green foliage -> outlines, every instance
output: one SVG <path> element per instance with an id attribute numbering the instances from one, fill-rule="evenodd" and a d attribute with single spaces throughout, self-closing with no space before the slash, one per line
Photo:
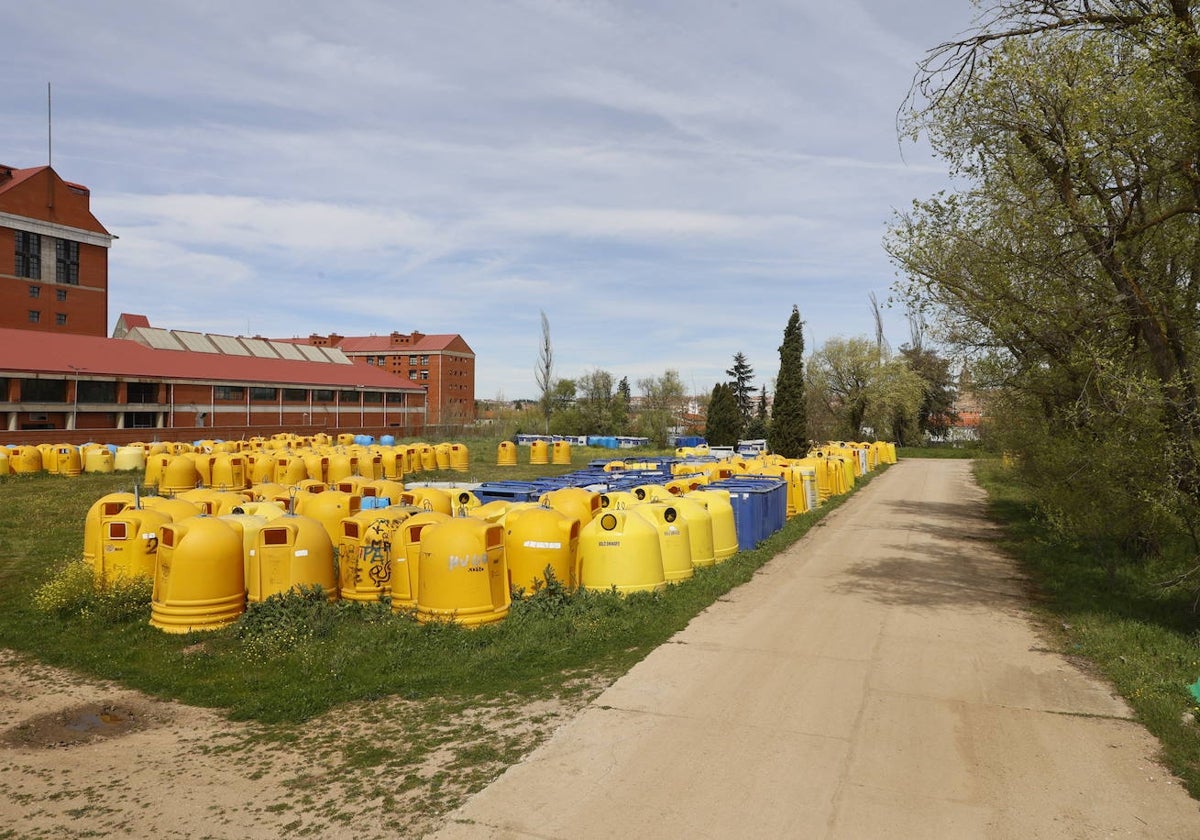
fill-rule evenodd
<path id="1" fill-rule="evenodd" d="M 713 389 L 708 405 L 706 422 L 705 437 L 709 444 L 715 446 L 735 446 L 742 433 L 742 418 L 732 386 L 727 383 L 718 383 Z"/>
<path id="2" fill-rule="evenodd" d="M 258 662 L 269 661 L 301 646 L 332 637 L 337 630 L 342 604 L 329 601 L 328 594 L 319 585 L 272 595 L 260 602 L 250 603 L 236 626 L 235 633 L 242 643 L 241 653 L 248 659 Z"/>
<path id="3" fill-rule="evenodd" d="M 866 436 L 903 443 L 905 430 L 914 427 L 924 392 L 923 382 L 909 367 L 903 357 L 890 357 L 875 342 L 860 338 L 830 338 L 809 360 L 807 384 L 814 408 L 814 429 L 820 429 L 822 439 L 860 440 Z"/>
<path id="4" fill-rule="evenodd" d="M 732 379 L 730 384 L 737 408 L 741 417 L 741 425 L 745 426 L 751 420 L 753 411 L 752 384 L 754 373 L 753 367 L 748 363 L 745 354 L 739 351 L 734 355 L 732 367 L 724 372 Z"/>
<path id="5" fill-rule="evenodd" d="M 683 409 L 685 398 L 684 386 L 677 371 L 669 369 L 662 376 L 639 379 L 637 384 L 643 395 L 642 408 L 637 417 L 637 428 L 640 435 L 649 438 L 652 446 L 665 447 L 671 430 L 678 422 Z"/>
<path id="6" fill-rule="evenodd" d="M 924 133 L 957 177 L 958 190 L 916 202 L 911 211 L 898 215 L 886 244 L 906 278 L 897 288 L 913 312 L 932 316 L 941 339 L 970 359 L 978 388 L 987 393 L 990 443 L 1018 455 L 1041 514 L 1061 537 L 1087 549 L 1110 577 L 1134 544 L 1140 553 L 1185 534 L 1195 539 L 1200 511 L 1200 394 L 1196 356 L 1200 351 L 1200 195 L 1197 163 L 1200 159 L 1200 27 L 1192 3 L 1115 1 L 1100 11 L 1084 0 L 992 4 L 980 34 L 935 50 L 919 76 L 906 128 Z"/>
<path id="7" fill-rule="evenodd" d="M 123 577 L 110 581 L 102 588 L 96 580 L 92 566 L 83 560 L 75 560 L 67 563 L 52 577 L 35 590 L 32 600 L 35 608 L 63 619 L 79 619 L 110 624 L 116 624 L 147 617 L 153 582 L 149 577 Z"/>
<path id="8" fill-rule="evenodd" d="M 798 307 L 794 305 L 785 329 L 780 349 L 780 367 L 776 382 L 774 403 L 768 438 L 768 445 L 771 451 L 788 458 L 804 457 L 809 448 L 809 428 L 805 387 L 803 326 L 799 313 Z"/>

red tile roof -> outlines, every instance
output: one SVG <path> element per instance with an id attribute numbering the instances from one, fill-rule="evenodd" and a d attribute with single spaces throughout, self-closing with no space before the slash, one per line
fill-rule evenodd
<path id="1" fill-rule="evenodd" d="M 389 335 L 355 336 L 345 337 L 337 344 L 338 348 L 348 353 L 374 352 L 381 353 L 394 353 L 423 352 L 446 350 L 457 340 L 462 341 L 461 336 L 454 334 L 441 334 L 437 335 L 425 335 L 413 344 L 393 345 Z"/>
<path id="2" fill-rule="evenodd" d="M 61 334 L 21 329 L 0 329 L 0 371 L 56 375 L 110 376 L 245 383 L 263 383 L 344 388 L 360 386 L 377 389 L 424 391 L 404 377 L 367 366 L 251 357 L 150 348 L 132 340 Z"/>
<path id="3" fill-rule="evenodd" d="M 50 167 L 44 166 L 20 169 L 0 164 L 0 170 L 10 171 L 12 177 L 0 182 L 0 193 L 4 193 L 10 189 L 16 187 L 27 180 Z"/>
<path id="4" fill-rule="evenodd" d="M 131 330 L 137 327 L 150 327 L 150 323 L 147 316 L 139 314 L 122 313 L 117 320 L 122 322 L 127 329 Z"/>

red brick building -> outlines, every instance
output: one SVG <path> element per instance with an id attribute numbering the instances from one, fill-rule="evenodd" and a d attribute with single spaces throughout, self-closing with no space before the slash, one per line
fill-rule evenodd
<path id="1" fill-rule="evenodd" d="M 409 335 L 396 332 L 381 336 L 342 336 L 336 333 L 325 336 L 313 334 L 306 339 L 291 340 L 312 346 L 336 348 L 357 364 L 369 366 L 409 379 L 427 392 L 429 425 L 460 425 L 475 421 L 475 354 L 462 337 L 456 334 L 428 335 L 415 331 Z"/>
<path id="2" fill-rule="evenodd" d="M 352 363 L 339 352 L 249 338 L 164 330 L 138 325 L 121 339 L 0 328 L 0 443 L 30 442 L 41 431 L 53 442 L 144 440 L 149 439 L 236 438 L 288 430 L 303 434 L 345 432 L 420 436 L 425 426 L 425 391 L 403 378 Z"/>
<path id="3" fill-rule="evenodd" d="M 35 330 L 59 334 L 106 335 L 108 310 L 108 250 L 114 238 L 91 213 L 89 188 L 62 180 L 50 166 L 21 169 L 0 165 L 0 328 Z"/>

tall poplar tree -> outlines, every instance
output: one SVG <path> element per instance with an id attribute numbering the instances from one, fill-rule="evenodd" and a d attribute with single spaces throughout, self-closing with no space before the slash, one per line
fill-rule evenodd
<path id="1" fill-rule="evenodd" d="M 788 458 L 804 457 L 809 447 L 804 384 L 804 345 L 802 327 L 798 307 L 794 305 L 783 335 L 783 342 L 779 348 L 780 358 L 780 368 L 776 383 L 771 423 L 768 434 L 768 446 L 771 451 Z"/>

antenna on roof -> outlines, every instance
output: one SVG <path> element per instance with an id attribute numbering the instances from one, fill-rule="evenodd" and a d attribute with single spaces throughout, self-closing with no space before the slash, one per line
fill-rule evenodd
<path id="1" fill-rule="evenodd" d="M 52 92 L 51 83 L 47 82 L 47 89 L 47 165 L 52 167 Z"/>

